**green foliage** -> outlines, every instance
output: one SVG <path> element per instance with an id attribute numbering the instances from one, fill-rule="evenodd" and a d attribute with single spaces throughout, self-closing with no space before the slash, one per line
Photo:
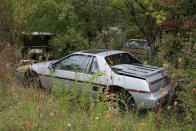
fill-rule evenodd
<path id="1" fill-rule="evenodd" d="M 178 55 L 182 54 L 179 52 L 182 52 L 182 47 L 183 47 L 185 43 L 184 44 L 183 39 L 180 39 L 182 38 L 178 36 L 174 36 L 171 34 L 166 34 L 162 40 L 162 44 L 160 50 L 160 56 L 164 58 L 161 59 L 167 59 L 170 63 L 175 64 L 176 64 L 177 61 L 179 57 L 182 57 Z"/>
<path id="2" fill-rule="evenodd" d="M 69 1 L 66 2 L 62 1 L 49 0 L 33 1 L 27 1 L 24 0 L 20 1 L 16 1 L 15 4 L 15 14 L 14 16 L 15 20 L 20 27 L 18 30 L 19 31 L 31 31 L 50 32 L 54 33 L 64 32 L 67 28 L 68 24 L 70 24 L 70 20 L 74 19 L 74 14 L 70 12 L 72 10 L 69 4 Z"/>
<path id="3" fill-rule="evenodd" d="M 124 34 L 119 27 L 109 27 L 109 29 L 107 30 L 102 31 L 96 38 L 94 42 L 92 43 L 96 44 L 92 46 L 95 46 L 96 48 L 109 49 L 121 49 L 125 42 Z"/>
<path id="4" fill-rule="evenodd" d="M 114 21 L 116 20 L 116 16 L 111 13 L 110 10 L 110 4 L 112 0 L 106 0 L 108 1 L 102 0 L 98 0 L 100 1 L 94 0 L 87 0 L 81 1 L 75 0 L 73 5 L 74 11 L 75 14 L 78 19 L 78 21 L 75 21 L 73 24 L 73 28 L 77 31 L 82 31 L 84 36 L 85 37 L 90 38 L 88 39 L 92 41 L 96 36 L 97 34 L 97 32 L 101 32 L 104 28 L 115 25 L 118 22 Z"/>
<path id="5" fill-rule="evenodd" d="M 195 119 L 196 113 L 195 107 L 195 103 L 196 99 L 195 94 L 196 84 L 195 86 L 196 76 L 196 71 L 195 67 L 196 63 L 196 55 L 194 45 L 195 47 L 195 36 L 191 35 L 187 37 L 185 34 L 179 33 L 176 35 L 171 34 L 167 33 L 169 34 L 165 34 L 162 40 L 162 43 L 159 54 L 159 61 L 164 61 L 161 63 L 169 63 L 171 67 L 170 66 L 170 70 L 174 73 L 172 75 L 172 79 L 174 79 L 178 81 L 178 86 L 175 91 L 176 95 L 175 101 L 176 100 L 179 104 L 178 109 L 175 109 L 181 114 L 181 118 L 183 115 L 183 118 L 190 122 Z M 195 34 L 195 32 L 191 32 L 190 34 Z"/>
<path id="6" fill-rule="evenodd" d="M 83 37 L 82 36 L 81 34 L 74 31 L 75 30 L 71 30 L 65 34 L 57 34 L 55 38 L 51 40 L 50 44 L 53 48 L 54 50 L 54 52 L 58 52 L 59 53 L 55 53 L 54 56 L 56 58 L 60 58 L 65 56 L 76 51 L 87 49 L 89 48 L 89 45 L 88 40 Z"/>
<path id="7" fill-rule="evenodd" d="M 144 37 L 145 36 L 141 35 L 141 32 L 140 32 L 138 27 L 133 23 L 130 22 L 129 24 L 124 23 L 123 25 L 122 23 L 122 27 L 121 27 L 125 38 L 124 39 L 124 40 L 135 39 L 140 39 Z"/>

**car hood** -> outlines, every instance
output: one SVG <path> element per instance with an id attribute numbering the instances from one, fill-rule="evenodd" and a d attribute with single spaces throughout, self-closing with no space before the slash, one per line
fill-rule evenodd
<path id="1" fill-rule="evenodd" d="M 49 65 L 56 62 L 58 60 L 52 60 L 54 61 L 50 61 L 37 63 L 30 65 L 22 66 L 16 69 L 16 71 L 25 72 L 25 70 L 30 68 L 31 69 L 37 72 L 38 73 L 42 72 L 46 69 L 47 69 Z"/>
<path id="2" fill-rule="evenodd" d="M 120 74 L 118 75 L 123 75 L 127 76 L 140 78 L 148 80 L 150 82 L 154 81 L 155 80 L 159 79 L 163 77 L 163 71 L 164 71 L 162 67 L 158 67 L 149 65 L 139 64 L 121 64 L 119 65 L 115 65 L 111 67 L 115 73 Z"/>
<path id="3" fill-rule="evenodd" d="M 42 62 L 33 64 L 32 66 L 47 66 L 47 67 L 51 64 L 56 62 L 58 60 L 54 60 L 52 61 Z"/>

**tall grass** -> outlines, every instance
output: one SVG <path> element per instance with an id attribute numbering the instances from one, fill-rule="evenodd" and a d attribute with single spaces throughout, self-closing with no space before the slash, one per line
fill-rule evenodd
<path id="1" fill-rule="evenodd" d="M 45 91 L 34 88 L 24 88 L 20 82 L 16 81 L 8 86 L 10 87 L 2 92 L 2 87 L 1 85 L 0 97 L 1 101 L 0 108 L 0 130 L 101 130 L 99 131 L 106 130 L 156 130 L 154 129 L 163 130 L 193 130 L 193 127 L 190 125 L 186 125 L 186 122 L 178 121 L 174 112 L 166 109 L 159 114 L 159 124 L 156 128 L 156 119 L 157 117 L 156 112 L 152 111 L 142 114 L 138 112 L 133 113 L 133 112 L 124 113 L 118 112 L 118 109 L 109 108 L 107 104 L 103 102 L 90 98 L 74 98 L 72 93 L 62 93 L 59 95 L 51 93 L 46 93 Z"/>

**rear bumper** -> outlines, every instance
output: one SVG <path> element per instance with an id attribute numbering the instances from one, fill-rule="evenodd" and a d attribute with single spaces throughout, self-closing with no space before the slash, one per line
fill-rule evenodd
<path id="1" fill-rule="evenodd" d="M 153 96 L 153 95 L 145 93 L 140 93 L 130 92 L 133 97 L 138 108 L 144 109 L 148 109 L 157 108 L 157 101 Z"/>
<path id="2" fill-rule="evenodd" d="M 159 90 L 151 94 L 152 93 L 144 93 L 130 92 L 130 93 L 133 97 L 138 108 L 145 109 L 156 109 L 161 105 L 159 104 L 164 104 L 169 100 L 170 96 L 172 97 L 174 89 L 177 85 L 177 83 L 175 82 L 171 85 L 167 85 L 167 86 L 163 88 L 162 92 Z"/>

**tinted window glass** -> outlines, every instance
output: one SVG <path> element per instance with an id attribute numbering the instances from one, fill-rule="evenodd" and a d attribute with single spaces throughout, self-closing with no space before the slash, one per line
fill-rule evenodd
<path id="1" fill-rule="evenodd" d="M 74 71 L 75 69 L 79 72 L 85 72 L 87 68 L 90 58 L 90 56 L 78 55 L 72 55 L 74 56 L 70 56 L 66 58 L 57 64 L 56 67 L 57 70 L 67 70 Z"/>
<path id="2" fill-rule="evenodd" d="M 116 54 L 105 57 L 105 58 L 107 62 L 110 66 L 121 64 L 132 64 L 137 63 L 142 64 L 142 63 L 132 56 L 130 54 L 126 53 L 119 53 L 121 54 Z"/>

